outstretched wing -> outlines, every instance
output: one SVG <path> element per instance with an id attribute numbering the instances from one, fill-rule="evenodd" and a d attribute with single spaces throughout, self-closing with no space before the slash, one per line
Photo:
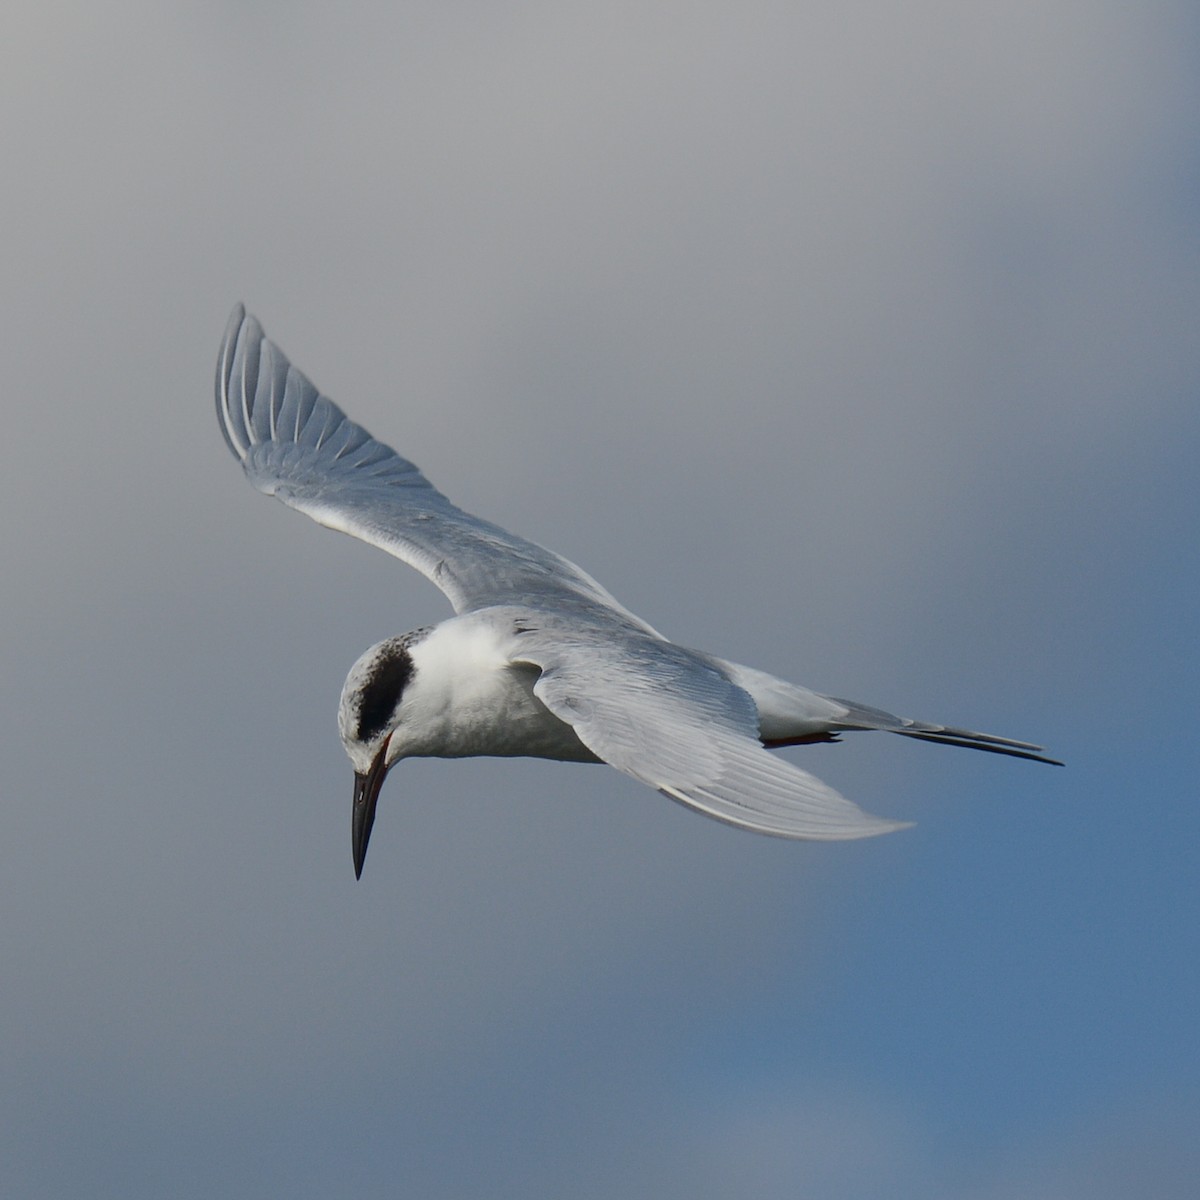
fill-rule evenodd
<path id="1" fill-rule="evenodd" d="M 683 804 L 727 823 L 767 834 L 800 839 L 837 840 L 860 838 L 905 828 L 906 823 L 874 818 L 813 776 L 768 753 L 757 740 L 758 712 L 750 695 L 705 661 L 683 648 L 643 635 L 613 639 L 603 630 L 559 628 L 529 628 L 519 633 L 515 659 L 533 664 L 542 670 L 533 692 L 558 718 L 571 725 L 583 744 L 604 761 Z"/>
<path id="2" fill-rule="evenodd" d="M 624 608 L 588 574 L 559 555 L 460 510 L 430 484 L 417 467 L 351 421 L 301 373 L 264 334 L 261 325 L 238 304 L 230 317 L 217 363 L 216 410 L 226 442 L 255 487 L 331 528 L 346 532 L 388 552 L 422 572 L 445 593 L 458 613 L 501 603 L 552 603 L 570 611 L 604 609 L 649 632 L 649 627 Z"/>

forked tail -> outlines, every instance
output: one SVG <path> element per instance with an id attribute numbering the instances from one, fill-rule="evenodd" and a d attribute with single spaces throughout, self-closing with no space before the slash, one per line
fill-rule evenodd
<path id="1" fill-rule="evenodd" d="M 881 730 L 920 740 L 968 748 L 1062 766 L 1064 764 L 1041 753 L 1042 747 L 1035 744 L 948 726 L 926 723 L 896 716 L 887 712 L 836 697 L 829 697 L 849 711 L 844 717 L 839 718 L 834 728 L 838 730 Z"/>

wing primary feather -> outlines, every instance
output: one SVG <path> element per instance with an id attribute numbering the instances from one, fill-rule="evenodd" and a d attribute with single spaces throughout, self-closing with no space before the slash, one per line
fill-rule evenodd
<path id="1" fill-rule="evenodd" d="M 242 423 L 247 435 L 248 446 L 254 445 L 257 440 L 254 436 L 253 403 L 256 395 L 261 339 L 250 335 L 253 331 L 254 319 L 249 317 L 239 336 L 239 352 L 241 356 L 240 398 Z"/>
<path id="2" fill-rule="evenodd" d="M 244 459 L 247 449 L 247 443 L 241 436 L 230 401 L 230 391 L 236 362 L 238 338 L 245 318 L 245 308 L 239 303 L 234 309 L 228 322 L 218 362 L 216 394 L 219 422 L 225 441 L 236 458 Z"/>
<path id="3" fill-rule="evenodd" d="M 267 407 L 268 440 L 275 441 L 277 437 L 277 420 L 282 402 L 283 393 L 286 386 L 286 366 L 277 357 L 271 344 L 267 343 L 264 349 L 267 361 L 269 386 L 269 393 Z"/>
<path id="4" fill-rule="evenodd" d="M 288 372 L 288 392 L 293 395 L 296 406 L 296 422 L 293 440 L 300 443 L 302 433 L 313 413 L 319 395 L 311 383 L 299 372 L 289 365 Z"/>

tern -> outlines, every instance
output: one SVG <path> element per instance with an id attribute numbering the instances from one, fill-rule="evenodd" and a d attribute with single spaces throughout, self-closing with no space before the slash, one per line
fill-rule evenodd
<path id="1" fill-rule="evenodd" d="M 610 765 L 690 808 L 743 829 L 793 839 L 843 840 L 888 833 L 910 824 L 871 816 L 816 777 L 767 752 L 780 747 L 837 740 L 844 731 L 872 730 L 1050 763 L 1032 743 L 903 718 L 869 706 L 815 692 L 756 669 L 674 644 L 622 605 L 585 571 L 559 555 L 454 506 L 414 465 L 352 421 L 295 368 L 239 303 L 230 318 L 217 362 L 216 407 L 224 439 L 254 486 L 326 526 L 360 538 L 419 570 L 447 596 L 457 615 L 372 645 L 351 667 L 341 695 L 337 724 L 353 768 L 352 848 L 355 877 L 360 878 L 382 784 L 391 767 L 406 757 L 523 756 Z"/>

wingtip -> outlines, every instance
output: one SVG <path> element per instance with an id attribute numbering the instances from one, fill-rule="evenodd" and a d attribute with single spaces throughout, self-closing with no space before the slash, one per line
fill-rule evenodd
<path id="1" fill-rule="evenodd" d="M 760 807 L 756 810 L 748 806 L 744 796 L 738 803 L 729 804 L 707 789 L 683 789 L 668 785 L 659 785 L 657 790 L 665 796 L 726 824 L 759 834 L 796 840 L 833 841 L 858 840 L 897 832 L 912 827 L 914 823 L 878 817 L 865 811 L 813 777 L 797 770 L 795 774 L 804 777 L 809 787 L 817 789 L 804 798 L 807 802 L 790 809 Z"/>
<path id="2" fill-rule="evenodd" d="M 260 324 L 239 300 L 234 306 L 227 323 L 218 356 L 215 386 L 215 397 L 219 424 L 228 448 L 237 459 L 244 462 L 250 446 L 256 439 L 253 434 L 247 402 L 252 400 L 257 388 L 259 363 L 265 335 Z"/>
<path id="3" fill-rule="evenodd" d="M 240 332 L 247 319 L 247 313 L 244 304 L 239 301 L 234 306 L 227 321 L 219 355 L 218 384 L 219 389 L 229 381 Z"/>
<path id="4" fill-rule="evenodd" d="M 862 813 L 865 819 L 828 836 L 828 840 L 859 840 L 903 831 L 914 827 L 916 822 L 877 818 L 870 814 Z"/>
<path id="5" fill-rule="evenodd" d="M 236 356 L 238 338 L 245 316 L 245 306 L 239 301 L 234 307 L 228 319 L 218 354 L 214 392 L 219 426 L 227 446 L 232 454 L 240 460 L 245 452 L 235 439 L 232 424 L 233 417 L 230 405 L 230 388 Z"/>

